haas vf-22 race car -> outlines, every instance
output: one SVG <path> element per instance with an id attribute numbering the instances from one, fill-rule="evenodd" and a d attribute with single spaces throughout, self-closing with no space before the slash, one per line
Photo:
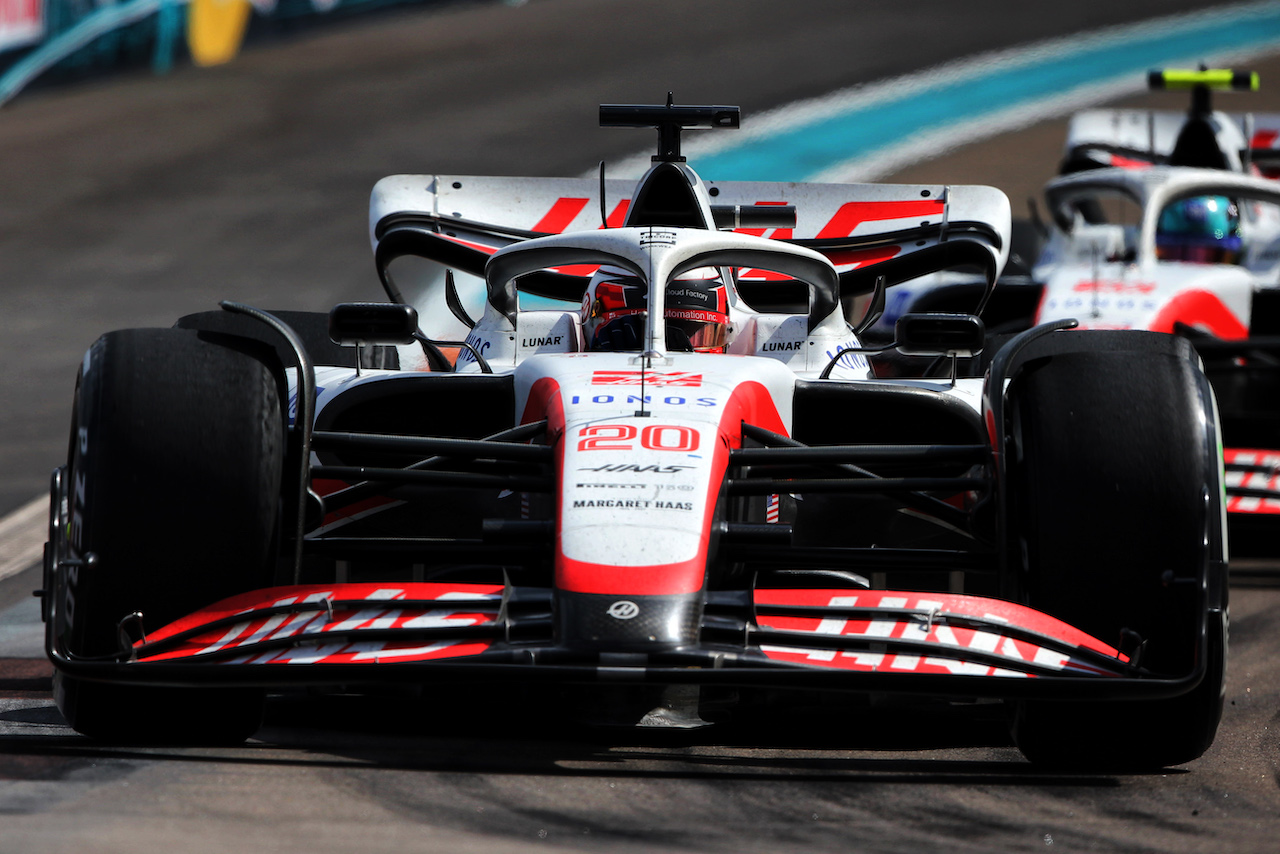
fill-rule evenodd
<path id="1" fill-rule="evenodd" d="M 1032 762 L 1100 768 L 1157 767 L 1194 760 L 1213 741 L 1222 705 L 1227 603 L 1220 452 L 1212 391 L 1184 339 L 1144 332 L 1061 332 L 1068 322 L 1027 330 L 994 353 L 986 378 L 877 378 L 878 351 L 858 341 L 894 284 L 960 266 L 994 283 L 1008 254 L 1009 202 L 990 187 L 707 183 L 679 155 L 682 129 L 737 127 L 738 108 L 602 106 L 602 124 L 659 129 L 659 154 L 640 182 L 396 175 L 377 184 L 370 217 L 378 271 L 393 302 L 339 305 L 327 316 L 234 305 L 181 319 L 174 328 L 113 331 L 88 349 L 78 381 L 69 462 L 54 473 L 44 598 L 59 707 L 76 730 L 101 739 L 234 740 L 255 731 L 268 693 L 296 688 L 414 686 L 444 704 L 468 690 L 572 692 L 565 712 L 624 724 L 698 726 L 766 706 L 772 714 L 845 697 L 852 727 L 868 696 L 1005 700 L 1017 745 Z M 953 363 L 982 349 L 982 324 L 972 315 L 904 316 L 892 347 Z"/>
<path id="2" fill-rule="evenodd" d="M 1227 504 L 1233 554 L 1275 556 L 1280 545 L 1280 184 L 1274 180 L 1280 117 L 1274 114 L 1228 114 L 1212 109 L 1213 91 L 1257 89 L 1256 73 L 1223 69 L 1165 70 L 1148 75 L 1152 89 L 1180 89 L 1190 94 L 1190 110 L 1087 110 L 1071 118 L 1060 174 L 1046 184 L 1047 222 L 1026 223 L 1024 246 L 1013 250 L 1027 260 L 1026 276 L 1005 274 L 984 314 L 990 330 L 1010 331 L 1073 317 L 1082 329 L 1139 329 L 1184 335 L 1199 353 L 1217 396 L 1225 444 Z M 897 312 L 975 306 L 980 298 L 980 282 L 925 287 L 918 282 L 893 294 L 877 328 L 890 329 Z"/>
<path id="3" fill-rule="evenodd" d="M 1181 335 L 1198 351 L 1214 389 L 1220 412 L 1225 450 L 1227 507 L 1234 553 L 1276 555 L 1280 530 L 1280 302 L 1280 182 L 1218 170 L 1155 166 L 1143 169 L 1101 168 L 1060 177 L 1047 184 L 1045 195 L 1054 225 L 1032 277 L 1042 291 L 1034 322 L 1043 323 L 1071 317 L 1084 329 L 1143 329 Z"/>

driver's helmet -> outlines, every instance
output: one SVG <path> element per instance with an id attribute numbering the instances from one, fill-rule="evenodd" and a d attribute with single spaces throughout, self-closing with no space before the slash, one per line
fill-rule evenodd
<path id="1" fill-rule="evenodd" d="M 1198 196 L 1180 200 L 1169 205 L 1161 212 L 1157 225 L 1156 238 L 1156 256 L 1162 260 L 1201 263 L 1239 263 L 1242 255 L 1239 208 L 1235 201 L 1223 196 Z"/>
<path id="2" fill-rule="evenodd" d="M 665 300 L 666 340 L 668 350 L 690 352 L 724 352 L 729 332 L 728 297 L 723 277 L 717 268 L 700 268 L 672 281 L 668 286 Z M 638 278 L 616 268 L 602 267 L 592 278 L 584 295 L 581 316 L 586 349 L 597 351 L 637 351 L 642 349 L 647 309 L 647 285 Z"/>

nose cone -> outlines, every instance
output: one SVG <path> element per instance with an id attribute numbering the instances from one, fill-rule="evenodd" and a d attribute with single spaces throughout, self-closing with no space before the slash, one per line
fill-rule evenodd
<path id="1" fill-rule="evenodd" d="M 556 641 L 565 647 L 607 652 L 639 652 L 678 648 L 696 644 L 703 603 L 702 593 L 682 595 L 624 595 L 581 593 L 558 590 L 554 601 Z"/>

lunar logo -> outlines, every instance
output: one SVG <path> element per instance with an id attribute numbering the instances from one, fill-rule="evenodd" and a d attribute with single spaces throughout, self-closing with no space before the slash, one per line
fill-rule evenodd
<path id="1" fill-rule="evenodd" d="M 608 615 L 619 620 L 628 620 L 636 617 L 639 613 L 639 607 L 634 602 L 627 600 L 619 600 L 611 605 L 607 611 Z"/>

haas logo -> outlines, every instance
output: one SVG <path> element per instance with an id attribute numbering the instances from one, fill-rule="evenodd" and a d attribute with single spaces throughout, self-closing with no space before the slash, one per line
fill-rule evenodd
<path id="1" fill-rule="evenodd" d="M 612 617 L 619 620 L 628 620 L 636 617 L 639 613 L 639 607 L 634 602 L 627 600 L 619 600 L 611 605 L 607 610 L 607 614 Z"/>

